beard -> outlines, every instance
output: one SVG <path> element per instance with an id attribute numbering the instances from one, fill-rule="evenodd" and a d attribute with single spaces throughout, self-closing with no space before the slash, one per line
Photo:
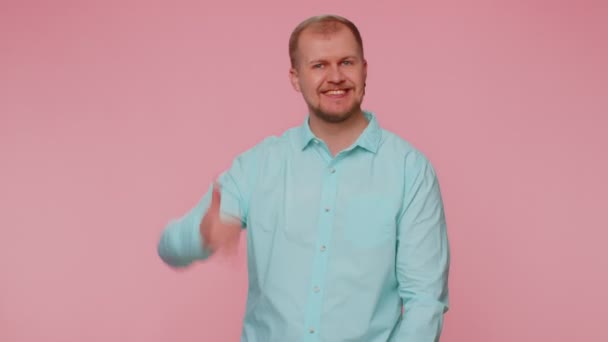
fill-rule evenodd
<path id="1" fill-rule="evenodd" d="M 349 119 L 359 111 L 358 108 L 353 108 L 345 113 L 339 114 L 331 114 L 323 111 L 317 108 L 311 110 L 312 114 L 323 121 L 327 123 L 341 123 Z"/>
<path id="2" fill-rule="evenodd" d="M 348 120 L 352 117 L 361 112 L 361 102 L 355 101 L 346 111 L 339 113 L 335 113 L 324 111 L 319 105 L 315 106 L 310 106 L 309 104 L 309 109 L 312 114 L 321 120 L 327 123 L 334 124 L 342 123 Z"/>

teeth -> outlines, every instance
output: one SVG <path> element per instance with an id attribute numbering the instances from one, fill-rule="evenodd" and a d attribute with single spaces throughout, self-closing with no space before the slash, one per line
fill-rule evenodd
<path id="1" fill-rule="evenodd" d="M 345 90 L 333 90 L 325 92 L 330 95 L 340 95 L 345 93 Z"/>

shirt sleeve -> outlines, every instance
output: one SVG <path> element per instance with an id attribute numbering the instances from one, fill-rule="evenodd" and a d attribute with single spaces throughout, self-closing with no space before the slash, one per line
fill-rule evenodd
<path id="1" fill-rule="evenodd" d="M 443 316 L 448 310 L 448 279 L 450 255 L 444 210 L 439 184 L 435 171 L 427 158 L 419 152 L 412 152 L 405 157 L 405 179 L 404 200 L 398 223 L 398 242 L 396 271 L 399 285 L 399 292 L 404 304 L 404 315 L 396 340 L 402 342 L 435 342 L 439 341 L 443 325 Z"/>
<path id="2" fill-rule="evenodd" d="M 212 185 L 195 206 L 183 216 L 169 221 L 162 232 L 157 248 L 158 254 L 165 263 L 173 267 L 186 267 L 198 260 L 205 260 L 211 256 L 211 251 L 204 247 L 204 242 L 200 232 L 200 224 L 211 202 Z M 241 155 L 234 160 L 231 167 L 219 176 L 218 181 L 221 191 L 220 215 L 241 219 L 242 228 L 246 227 L 247 208 L 250 174 L 246 173 L 251 169 L 251 153 Z"/>

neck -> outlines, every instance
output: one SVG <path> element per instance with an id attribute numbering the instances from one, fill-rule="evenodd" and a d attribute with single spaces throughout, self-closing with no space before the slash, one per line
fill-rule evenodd
<path id="1" fill-rule="evenodd" d="M 369 123 L 361 110 L 343 122 L 335 123 L 327 122 L 314 115 L 310 115 L 309 125 L 311 130 L 315 135 L 326 143 L 330 151 L 334 156 L 341 151 L 353 144 L 358 138 Z"/>

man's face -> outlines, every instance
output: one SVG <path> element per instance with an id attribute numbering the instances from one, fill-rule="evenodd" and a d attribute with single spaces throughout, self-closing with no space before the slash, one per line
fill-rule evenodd
<path id="1" fill-rule="evenodd" d="M 337 32 L 329 33 L 318 33 L 308 28 L 301 33 L 296 54 L 296 66 L 290 70 L 290 79 L 294 89 L 302 93 L 311 113 L 326 122 L 337 123 L 344 121 L 361 111 L 361 104 L 364 96 L 367 71 L 367 64 L 363 57 L 359 46 L 352 32 L 347 27 L 341 27 Z"/>

